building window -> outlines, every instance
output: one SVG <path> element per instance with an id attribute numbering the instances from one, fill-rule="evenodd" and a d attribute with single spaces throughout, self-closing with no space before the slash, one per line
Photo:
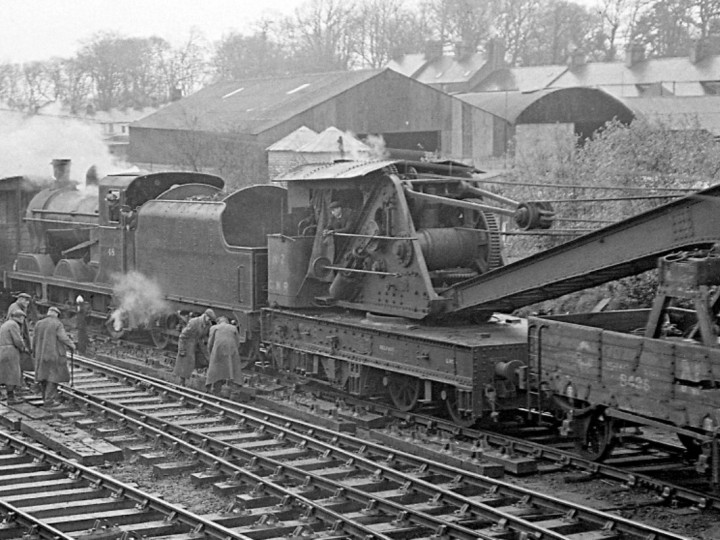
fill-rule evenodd
<path id="1" fill-rule="evenodd" d="M 702 81 L 701 84 L 706 95 L 720 95 L 720 81 Z"/>

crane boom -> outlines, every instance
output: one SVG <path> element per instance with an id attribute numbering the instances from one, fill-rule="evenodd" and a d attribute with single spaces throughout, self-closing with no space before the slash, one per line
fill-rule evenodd
<path id="1" fill-rule="evenodd" d="M 614 224 L 551 249 L 459 283 L 443 292 L 441 296 L 450 301 L 449 312 L 459 312 L 479 309 L 505 312 L 655 268 L 659 256 L 676 250 L 708 247 L 720 241 L 720 184 Z"/>

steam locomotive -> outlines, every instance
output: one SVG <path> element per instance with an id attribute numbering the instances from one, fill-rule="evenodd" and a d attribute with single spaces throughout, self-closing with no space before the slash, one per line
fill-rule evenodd
<path id="1" fill-rule="evenodd" d="M 529 321 L 501 313 L 656 267 L 658 259 L 681 250 L 702 250 L 710 261 L 716 256 L 709 251 L 720 239 L 720 220 L 716 213 L 720 187 L 712 188 L 507 265 L 502 255 L 502 226 L 509 223 L 522 230 L 550 228 L 554 217 L 552 206 L 540 200 L 520 203 L 483 188 L 482 174 L 461 164 L 390 160 L 303 165 L 280 178 L 278 185 L 254 185 L 225 195 L 221 178 L 200 173 L 159 173 L 106 176 L 92 196 L 67 186 L 43 190 L 29 204 L 25 218 L 32 232 L 33 249 L 19 253 L 13 270 L 5 273 L 5 287 L 31 293 L 40 305 L 70 306 L 80 293 L 115 338 L 138 328 L 147 329 L 159 349 L 175 344 L 185 315 L 209 307 L 236 320 L 241 331 L 242 355 L 250 362 L 263 356 L 280 369 L 297 371 L 359 396 L 388 395 L 397 407 L 407 412 L 426 402 L 444 402 L 451 417 L 460 425 L 496 420 L 506 412 L 551 413 L 575 422 L 584 451 L 595 458 L 603 457 L 618 427 L 626 424 L 661 425 L 678 433 L 687 444 L 705 455 L 720 426 L 720 357 L 712 333 L 719 302 L 715 290 L 720 272 L 712 264 L 695 283 L 698 310 L 682 312 L 688 331 L 682 346 L 663 353 L 675 367 L 664 370 L 657 384 L 645 385 L 639 370 L 652 370 L 653 345 L 665 338 L 655 329 L 628 345 L 641 358 L 599 341 L 614 332 L 628 331 L 606 313 L 601 324 L 593 321 L 595 341 L 585 344 L 590 319 Z M 673 393 L 672 407 L 683 406 L 694 414 L 665 416 L 636 405 L 660 390 Z M 349 230 L 333 231 L 330 207 L 340 205 L 352 216 Z M 652 313 L 637 313 L 633 321 L 669 319 L 667 296 Z M 699 343 L 691 329 L 699 324 L 708 338 Z M 665 272 L 682 282 L 683 271 Z M 691 360 L 675 361 L 691 349 Z"/>

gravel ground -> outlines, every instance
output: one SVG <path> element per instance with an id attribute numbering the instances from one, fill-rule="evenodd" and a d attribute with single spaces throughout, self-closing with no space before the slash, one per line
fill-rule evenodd
<path id="1" fill-rule="evenodd" d="M 118 463 L 108 464 L 103 468 L 103 472 L 121 481 L 135 486 L 170 503 L 180 506 L 196 514 L 208 514 L 220 512 L 228 507 L 232 499 L 225 497 L 219 497 L 213 493 L 211 485 L 203 487 L 196 487 L 191 482 L 189 474 L 174 476 L 161 477 L 154 474 L 151 467 L 131 461 Z"/>
<path id="2" fill-rule="evenodd" d="M 580 482 L 573 481 L 577 476 L 561 473 L 522 479 L 506 477 L 507 481 L 540 492 L 550 494 L 558 498 L 571 501 L 617 515 L 629 520 L 645 523 L 654 527 L 688 537 L 693 540 L 720 540 L 720 512 L 714 511 L 699 512 L 688 508 L 673 508 L 658 501 L 657 495 L 653 492 L 641 492 L 636 489 L 629 490 L 622 485 L 605 479 L 598 479 Z"/>
<path id="3" fill-rule="evenodd" d="M 538 477 L 526 478 L 505 477 L 506 481 L 536 491 L 550 494 L 561 499 L 568 499 L 582 505 L 602 510 L 630 520 L 637 521 L 684 536 L 692 540 L 720 540 L 720 513 L 713 511 L 700 512 L 685 508 L 672 508 L 658 502 L 655 492 L 642 493 L 635 490 L 630 491 L 620 484 L 602 479 L 586 481 L 574 481 L 579 477 L 565 473 L 558 473 Z M 133 462 L 107 464 L 102 471 L 129 484 L 130 483 L 167 501 L 199 514 L 208 514 L 220 512 L 228 506 L 230 499 L 216 496 L 210 486 L 198 488 L 191 484 L 189 475 L 159 477 L 153 474 L 151 467 Z"/>

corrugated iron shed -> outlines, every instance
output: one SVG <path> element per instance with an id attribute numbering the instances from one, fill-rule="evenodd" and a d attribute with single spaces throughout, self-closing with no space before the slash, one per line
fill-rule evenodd
<path id="1" fill-rule="evenodd" d="M 458 98 L 473 106 L 488 112 L 512 124 L 523 123 L 554 123 L 561 122 L 574 123 L 582 121 L 610 119 L 617 117 L 624 121 L 630 121 L 633 115 L 630 109 L 622 101 L 599 89 L 587 88 L 569 88 L 565 89 L 551 88 L 530 92 L 481 92 L 456 95 Z"/>
<path id="2" fill-rule="evenodd" d="M 361 70 L 298 75 L 217 83 L 166 107 L 132 124 L 136 128 L 191 130 L 212 132 L 231 131 L 235 133 L 258 134 L 340 94 L 380 74 L 382 70 Z"/>

